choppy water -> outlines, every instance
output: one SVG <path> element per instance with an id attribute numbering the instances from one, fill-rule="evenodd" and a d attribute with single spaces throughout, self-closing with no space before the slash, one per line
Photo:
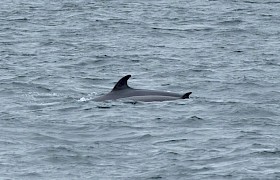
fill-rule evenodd
<path id="1" fill-rule="evenodd" d="M 279 1 L 273 0 L 254 1 L 242 0 L 230 1 L 226 0 L 158 1 L 143 0 L 138 2 L 124 0 L 114 1 L 53 1 L 1 0 L 0 5 L 0 41 L 1 45 L 0 74 L 0 96 L 1 100 L 0 121 L 0 179 L 204 179 L 280 179 L 280 84 L 280 6 Z M 193 91 L 192 99 L 169 102 L 135 104 L 120 102 L 98 103 L 91 99 L 110 90 L 120 77 L 128 74 L 133 74 L 129 82 L 131 87 L 161 90 L 183 93 Z"/>

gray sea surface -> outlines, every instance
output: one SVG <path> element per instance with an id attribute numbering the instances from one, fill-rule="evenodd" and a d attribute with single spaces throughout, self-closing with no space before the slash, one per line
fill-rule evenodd
<path id="1" fill-rule="evenodd" d="M 222 179 L 280 179 L 280 2 L 276 0 L 192 0 L 188 1 L 176 0 L 147 0 L 137 1 L 121 0 L 95 1 L 85 0 L 59 1 L 1 0 L 0 8 L 0 179 L 18 179 L 22 180 L 43 179 L 180 179 Z M 192 92 L 191 99 L 152 103 L 116 101 L 108 102 L 94 102 L 93 98 L 108 93 L 118 80 L 128 74 L 132 74 L 129 85 L 135 88 L 151 89 L 181 93 Z"/>

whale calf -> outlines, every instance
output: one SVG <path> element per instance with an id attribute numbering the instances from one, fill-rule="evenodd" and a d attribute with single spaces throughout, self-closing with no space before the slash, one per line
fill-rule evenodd
<path id="1" fill-rule="evenodd" d="M 97 101 L 105 101 L 109 100 L 126 99 L 136 101 L 150 102 L 155 101 L 168 101 L 180 99 L 188 99 L 190 95 L 193 92 L 184 93 L 186 94 L 181 94 L 169 92 L 152 90 L 139 89 L 135 89 L 128 86 L 127 82 L 131 75 L 126 75 L 119 80 L 114 87 L 109 93 L 99 97 L 98 97 L 92 100 Z"/>

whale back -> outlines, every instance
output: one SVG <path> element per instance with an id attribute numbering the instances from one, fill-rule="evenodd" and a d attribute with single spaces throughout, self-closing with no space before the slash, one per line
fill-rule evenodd
<path id="1" fill-rule="evenodd" d="M 177 93 L 161 91 L 152 90 L 140 89 L 135 89 L 128 86 L 128 80 L 131 76 L 132 75 L 127 75 L 123 77 L 115 84 L 115 85 L 113 89 L 109 93 L 99 97 L 95 98 L 94 101 L 99 101 L 114 100 L 118 99 L 127 98 L 136 100 L 149 102 L 154 101 L 163 101 L 179 99 L 188 99 L 190 95 L 193 92 L 189 92 L 182 95 Z"/>

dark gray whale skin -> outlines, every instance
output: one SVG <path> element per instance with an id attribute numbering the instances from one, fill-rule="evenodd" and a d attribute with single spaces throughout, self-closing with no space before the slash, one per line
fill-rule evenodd
<path id="1" fill-rule="evenodd" d="M 112 91 L 105 95 L 95 98 L 94 101 L 104 101 L 122 99 L 126 99 L 136 101 L 142 101 L 146 102 L 157 101 L 169 101 L 179 99 L 187 99 L 192 92 L 189 92 L 183 95 L 176 93 L 166 92 L 162 91 L 150 90 L 140 89 L 136 89 L 132 88 L 127 85 L 127 82 L 131 75 L 127 75 L 120 79 L 116 84 L 112 90 Z"/>

